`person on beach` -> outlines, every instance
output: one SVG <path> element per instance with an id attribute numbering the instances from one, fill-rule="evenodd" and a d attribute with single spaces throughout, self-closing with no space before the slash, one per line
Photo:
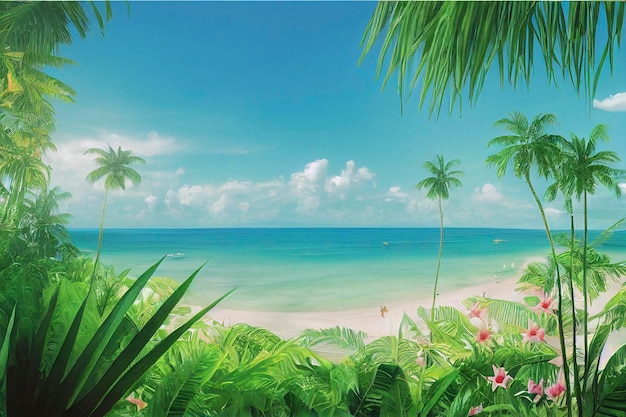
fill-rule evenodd
<path id="1" fill-rule="evenodd" d="M 383 305 L 383 307 L 382 305 L 380 309 L 381 317 L 384 318 L 385 318 L 385 313 L 389 312 L 388 311 L 387 307 Z"/>

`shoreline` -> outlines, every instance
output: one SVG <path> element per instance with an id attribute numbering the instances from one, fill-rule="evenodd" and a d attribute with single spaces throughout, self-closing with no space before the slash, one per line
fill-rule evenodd
<path id="1" fill-rule="evenodd" d="M 227 326 L 242 323 L 264 328 L 284 339 L 289 339 L 299 336 L 305 329 L 325 329 L 336 326 L 348 328 L 357 331 L 362 331 L 367 334 L 366 343 L 382 336 L 398 334 L 400 323 L 405 313 L 417 321 L 417 307 L 422 306 L 429 309 L 432 302 L 432 296 L 425 294 L 408 301 L 392 301 L 384 305 L 388 309 L 383 319 L 380 310 L 383 305 L 374 305 L 370 307 L 335 311 L 295 312 L 249 311 L 216 307 L 209 312 L 206 320 L 219 322 Z M 453 306 L 465 310 L 461 302 L 470 297 L 484 294 L 492 298 L 521 302 L 523 295 L 514 290 L 524 268 L 525 264 L 514 277 L 453 289 L 446 292 L 440 291 L 437 300 L 437 305 Z M 545 259 L 538 257 L 527 259 L 526 263 Z"/>
<path id="2" fill-rule="evenodd" d="M 384 317 L 380 316 L 382 305 L 374 305 L 370 307 L 343 310 L 294 312 L 241 310 L 217 307 L 208 312 L 203 320 L 208 323 L 216 322 L 228 327 L 242 323 L 255 327 L 263 328 L 275 334 L 285 341 L 301 335 L 303 331 L 310 329 L 318 330 L 331 328 L 336 326 L 366 333 L 364 340 L 366 344 L 383 336 L 398 335 L 401 321 L 405 314 L 418 323 L 417 311 L 418 307 L 430 308 L 433 295 L 425 293 L 408 301 L 393 301 L 384 305 L 387 310 Z M 515 276 L 504 279 L 496 277 L 490 281 L 440 292 L 437 298 L 437 306 L 449 306 L 457 308 L 462 312 L 470 312 L 461 302 L 471 297 L 484 295 L 490 298 L 523 303 L 523 297 L 529 295 L 529 292 L 518 292 L 516 288 L 519 280 L 529 263 L 545 261 L 545 257 L 529 257 L 519 268 Z M 590 316 L 598 313 L 606 303 L 625 284 L 626 276 L 616 282 L 608 281 L 608 290 L 590 304 Z M 603 366 L 611 355 L 621 346 L 626 344 L 626 329 L 610 333 L 599 363 Z M 329 358 L 342 359 L 346 354 L 333 348 L 327 351 L 321 347 L 317 347 Z M 194 312 L 199 311 L 201 307 L 191 304 L 186 304 Z"/>

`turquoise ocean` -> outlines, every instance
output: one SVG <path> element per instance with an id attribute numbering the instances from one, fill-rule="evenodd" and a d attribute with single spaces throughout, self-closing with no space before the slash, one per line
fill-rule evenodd
<path id="1" fill-rule="evenodd" d="M 166 257 L 154 276 L 166 276 L 182 281 L 205 262 L 185 301 L 204 306 L 235 286 L 236 291 L 220 304 L 225 308 L 255 311 L 335 311 L 367 307 L 431 296 L 439 245 L 439 228 L 220 228 L 214 229 L 105 229 L 101 258 L 103 263 L 114 266 L 117 273 L 130 268 L 130 276 L 137 276 L 161 258 Z M 439 285 L 440 292 L 485 283 L 492 283 L 516 276 L 524 263 L 530 258 L 547 256 L 549 249 L 545 232 L 539 230 L 459 228 L 450 228 L 446 231 Z M 97 245 L 98 229 L 70 229 L 73 243 L 87 254 L 94 255 Z M 598 249 L 616 261 L 626 260 L 626 232 L 617 232 Z"/>

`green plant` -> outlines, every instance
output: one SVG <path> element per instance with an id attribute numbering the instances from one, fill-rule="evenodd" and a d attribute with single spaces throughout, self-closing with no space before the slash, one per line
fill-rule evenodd
<path id="1" fill-rule="evenodd" d="M 555 260 L 556 256 L 555 246 L 544 208 L 531 180 L 531 171 L 535 168 L 540 177 L 547 178 L 553 175 L 554 169 L 560 162 L 559 144 L 562 142 L 563 138 L 557 135 L 545 133 L 546 127 L 556 123 L 556 117 L 552 114 L 539 114 L 530 123 L 522 113 L 514 112 L 509 119 L 505 118 L 498 120 L 495 125 L 503 126 L 510 134 L 494 138 L 488 143 L 488 147 L 495 145 L 505 146 L 498 153 L 490 155 L 486 160 L 487 166 L 496 166 L 498 178 L 504 176 L 509 164 L 513 165 L 515 177 L 523 178 L 529 188 L 539 210 L 550 246 L 551 254 L 555 268 L 558 303 L 557 314 L 561 352 L 564 362 L 566 393 L 568 416 L 572 413 L 570 382 L 566 346 L 564 337 L 563 314 L 563 297 L 560 270 Z"/>
<path id="2" fill-rule="evenodd" d="M 99 230 L 97 250 L 95 264 L 96 267 L 99 262 L 102 244 L 105 212 L 109 191 L 118 189 L 125 190 L 127 180 L 136 185 L 141 182 L 141 177 L 139 173 L 129 166 L 135 164 L 141 164 L 146 163 L 142 158 L 132 155 L 132 151 L 124 150 L 119 146 L 117 152 L 109 146 L 107 151 L 97 148 L 88 149 L 84 154 L 94 154 L 98 156 L 95 160 L 98 167 L 89 173 L 86 178 L 90 183 L 94 183 L 105 177 L 104 183 L 105 193 Z M 96 271 L 94 266 L 94 277 Z"/>
<path id="3" fill-rule="evenodd" d="M 429 99 L 429 114 L 438 113 L 444 100 L 450 95 L 450 113 L 456 103 L 462 105 L 462 96 L 466 94 L 471 103 L 477 101 L 490 68 L 497 63 L 501 86 L 506 79 L 516 88 L 519 79 L 529 86 L 537 58 L 543 61 L 548 81 L 556 83 L 558 77 L 569 78 L 577 92 L 584 91 L 590 102 L 594 97 L 600 74 L 607 60 L 612 70 L 615 48 L 620 46 L 625 9 L 625 4 L 608 1 L 596 2 L 533 2 L 529 1 L 499 2 L 392 2 L 380 1 L 365 30 L 361 43 L 363 50 L 362 58 L 380 44 L 377 72 L 379 78 L 386 63 L 387 69 L 384 75 L 383 87 L 396 74 L 401 103 L 417 88 L 419 111 Z M 598 29 L 606 26 L 607 34 Z"/>
<path id="4" fill-rule="evenodd" d="M 462 186 L 461 181 L 455 176 L 463 176 L 463 171 L 451 171 L 454 166 L 460 164 L 459 160 L 455 159 L 446 163 L 442 155 L 438 155 L 435 162 L 427 161 L 423 167 L 435 176 L 429 177 L 419 182 L 416 186 L 417 189 L 428 188 L 427 198 L 432 199 L 437 199 L 439 208 L 440 226 L 440 241 L 434 285 L 431 311 L 434 312 L 436 302 L 437 290 L 444 239 L 444 225 L 443 200 L 449 199 L 449 188 Z M 430 320 L 433 320 L 433 315 Z"/>
<path id="5" fill-rule="evenodd" d="M 120 298 L 106 318 L 101 320 L 96 307 L 94 285 L 63 280 L 46 290 L 45 303 L 36 303 L 42 293 L 25 283 L 20 283 L 18 301 L 13 308 L 12 316 L 20 317 L 19 321 L 11 319 L 8 333 L 2 344 L 8 351 L 5 367 L 0 372 L 7 377 L 0 397 L 6 400 L 5 416 L 104 416 L 125 393 L 132 389 L 141 377 L 175 342 L 190 326 L 231 292 L 204 308 L 182 325 L 147 349 L 152 337 L 184 294 L 199 271 L 196 271 L 178 287 L 141 329 L 134 331 L 127 324 L 127 312 L 160 263 L 159 261 L 140 276 Z"/>

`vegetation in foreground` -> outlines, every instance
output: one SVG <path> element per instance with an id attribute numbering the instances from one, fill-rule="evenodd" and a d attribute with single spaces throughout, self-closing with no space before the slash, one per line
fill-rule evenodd
<path id="1" fill-rule="evenodd" d="M 626 272 L 626 263 L 613 261 L 600 252 L 602 242 L 621 222 L 609 229 L 597 241 L 589 242 L 587 197 L 601 184 L 620 195 L 616 180 L 625 174 L 611 166 L 620 160 L 612 151 L 595 151 L 598 141 L 609 139 L 604 126 L 595 127 L 587 139 L 573 135 L 570 140 L 545 132 L 555 116 L 541 114 L 529 122 L 521 113 L 497 122 L 509 132 L 489 143 L 503 148 L 486 161 L 503 176 L 511 165 L 515 175 L 526 182 L 537 203 L 551 248 L 547 262 L 529 265 L 518 285 L 528 294 L 522 303 L 479 297 L 466 299 L 464 311 L 450 307 L 418 308 L 415 317 L 404 316 L 398 335 L 382 337 L 365 345 L 364 334 L 345 329 L 311 330 L 292 340 L 283 340 L 266 330 L 239 324 L 231 327 L 199 321 L 220 299 L 193 315 L 176 306 L 197 272 L 179 285 L 170 280 L 151 278 L 159 262 L 135 280 L 83 255 L 71 244 L 65 225 L 69 216 L 59 213 L 59 202 L 68 196 L 58 189 L 48 189 L 50 172 L 41 157 L 54 146 L 50 138 L 54 120 L 49 98 L 71 98 L 73 90 L 42 72 L 44 65 L 61 65 L 67 61 L 54 55 L 59 43 L 67 41 L 69 21 L 82 37 L 89 26 L 81 3 L 17 3 L 0 3 L 2 34 L 0 132 L 0 416 L 211 416 L 456 416 L 479 415 L 544 416 L 626 416 L 626 345 L 619 347 L 603 365 L 601 358 L 610 334 L 626 325 L 626 291 L 619 290 L 596 316 L 589 316 L 588 305 Z M 552 234 L 530 172 L 551 182 L 544 200 L 561 196 L 573 220 L 573 200 L 581 200 L 584 229 L 561 236 Z M 336 343 L 352 352 L 339 362 L 327 360 L 315 351 L 320 343 Z M 25 28 L 39 28 L 32 19 L 49 20 L 48 31 L 29 30 L 30 38 L 22 36 Z M 125 155 L 124 167 L 140 160 L 127 151 L 93 153 Z M 115 172 L 134 180 L 138 174 L 133 169 L 101 172 L 105 176 Z M 111 184 L 123 189 L 126 179 Z M 101 28 L 104 16 L 97 14 Z"/>

